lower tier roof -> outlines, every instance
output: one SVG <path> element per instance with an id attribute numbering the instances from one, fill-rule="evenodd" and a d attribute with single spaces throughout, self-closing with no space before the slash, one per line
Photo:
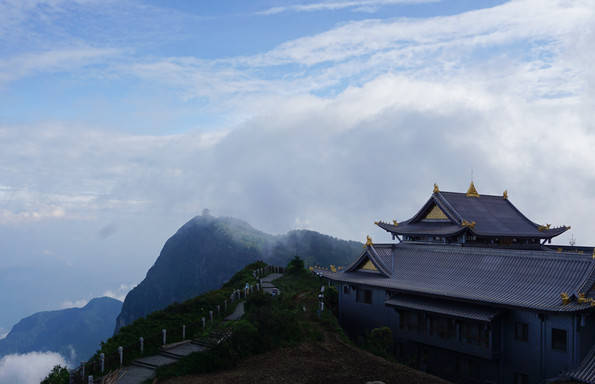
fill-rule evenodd
<path id="1" fill-rule="evenodd" d="M 560 253 L 544 250 L 528 250 L 464 247 L 453 245 L 426 245 L 407 243 L 400 244 L 376 244 L 367 246 L 360 257 L 348 269 L 338 272 L 322 271 L 325 277 L 335 280 L 378 287 L 398 291 L 454 299 L 455 300 L 549 311 L 575 311 L 593 308 L 590 303 L 579 303 L 576 299 L 581 292 L 589 297 L 595 281 L 595 261 L 590 254 Z M 356 269 L 367 258 L 371 259 L 375 265 L 379 266 L 377 273 L 361 272 Z M 561 298 L 562 293 L 568 294 L 569 302 L 564 304 Z"/>

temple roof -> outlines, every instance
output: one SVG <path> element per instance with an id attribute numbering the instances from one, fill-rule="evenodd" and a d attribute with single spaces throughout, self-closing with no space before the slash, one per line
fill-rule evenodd
<path id="1" fill-rule="evenodd" d="M 380 227 L 391 233 L 399 235 L 420 235 L 453 236 L 467 231 L 474 235 L 485 237 L 501 237 L 549 239 L 562 233 L 571 228 L 566 226 L 552 228 L 548 225 L 540 225 L 530 220 L 525 216 L 509 201 L 507 192 L 500 196 L 494 195 L 479 195 L 472 182 L 467 193 L 447 192 L 441 191 L 435 186 L 433 194 L 419 211 L 410 219 L 399 223 L 395 222 L 391 224 L 382 222 L 375 223 Z"/>
<path id="2" fill-rule="evenodd" d="M 379 287 L 406 293 L 451 299 L 466 302 L 553 311 L 574 311 L 594 308 L 590 301 L 579 300 L 580 294 L 593 297 L 595 278 L 595 260 L 590 254 L 566 253 L 545 250 L 535 251 L 530 250 L 463 247 L 456 245 L 433 245 L 409 243 L 394 244 L 370 244 L 350 267 L 339 272 L 320 271 L 329 279 Z M 357 268 L 368 259 L 377 267 L 377 272 L 364 272 Z M 561 293 L 567 294 L 568 302 L 564 303 Z"/>
<path id="3" fill-rule="evenodd" d="M 563 377 L 568 377 L 582 383 L 595 384 L 595 346 L 593 346 L 582 361 L 579 366 L 563 375 Z"/>

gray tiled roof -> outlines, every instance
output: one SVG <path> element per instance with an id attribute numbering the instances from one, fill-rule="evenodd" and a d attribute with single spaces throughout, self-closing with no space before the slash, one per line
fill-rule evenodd
<path id="1" fill-rule="evenodd" d="M 595 384 L 595 345 L 583 360 L 579 366 L 565 375 L 573 379 L 583 383 Z"/>
<path id="2" fill-rule="evenodd" d="M 565 226 L 539 230 L 539 225 L 531 221 L 518 210 L 508 199 L 501 196 L 485 195 L 478 197 L 468 196 L 464 193 L 446 192 L 439 191 L 434 193 L 424 205 L 411 219 L 404 221 L 396 226 L 388 223 L 378 223 L 379 227 L 396 234 L 415 235 L 454 235 L 467 230 L 478 236 L 498 237 L 539 238 L 551 238 L 564 232 L 570 228 Z M 443 222 L 422 220 L 428 212 L 436 204 L 446 215 L 450 219 Z M 476 223 L 471 229 L 462 225 L 463 220 Z"/>
<path id="3" fill-rule="evenodd" d="M 388 305 L 402 308 L 422 311 L 446 315 L 451 317 L 455 317 L 482 321 L 489 322 L 501 312 L 497 309 L 460 303 L 452 303 L 428 298 L 399 295 L 391 298 L 384 303 Z"/>
<path id="4" fill-rule="evenodd" d="M 328 277 L 332 279 L 427 295 L 447 297 L 459 300 L 552 311 L 569 311 L 589 309 L 590 304 L 578 304 L 575 299 L 566 305 L 562 305 L 560 294 L 564 292 L 572 296 L 581 293 L 588 293 L 595 280 L 595 261 L 590 255 L 544 251 L 466 247 L 454 245 L 424 245 L 403 242 L 399 244 L 375 244 L 367 248 L 373 248 L 375 252 L 364 251 L 359 259 L 350 267 L 339 273 L 322 272 Z M 362 273 L 353 270 L 366 257 L 370 257 L 378 264 L 382 264 L 382 271 L 388 271 L 388 278 L 380 274 Z"/>

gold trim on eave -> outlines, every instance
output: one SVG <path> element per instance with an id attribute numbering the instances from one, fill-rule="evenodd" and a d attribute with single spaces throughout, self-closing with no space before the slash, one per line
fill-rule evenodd
<path id="1" fill-rule="evenodd" d="M 466 193 L 466 196 L 469 197 L 480 197 L 474 185 L 473 181 L 471 181 L 470 185 Z"/>

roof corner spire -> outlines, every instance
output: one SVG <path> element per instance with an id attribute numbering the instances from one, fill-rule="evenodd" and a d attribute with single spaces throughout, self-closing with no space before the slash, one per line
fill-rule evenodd
<path id="1" fill-rule="evenodd" d="M 508 198 L 508 191 L 506 190 L 504 190 L 503 195 L 502 194 L 503 199 L 507 200 Z"/>
<path id="2" fill-rule="evenodd" d="M 466 193 L 466 196 L 469 197 L 478 197 L 480 196 L 477 191 L 474 185 L 474 183 L 475 182 L 471 181 L 470 185 Z"/>
<path id="3" fill-rule="evenodd" d="M 369 246 L 373 245 L 372 239 L 368 234 L 366 237 L 366 241 L 365 245 L 366 247 Z"/>
<path id="4" fill-rule="evenodd" d="M 437 184 L 438 183 L 434 183 L 433 189 L 433 193 L 437 193 L 440 192 L 439 188 Z"/>

